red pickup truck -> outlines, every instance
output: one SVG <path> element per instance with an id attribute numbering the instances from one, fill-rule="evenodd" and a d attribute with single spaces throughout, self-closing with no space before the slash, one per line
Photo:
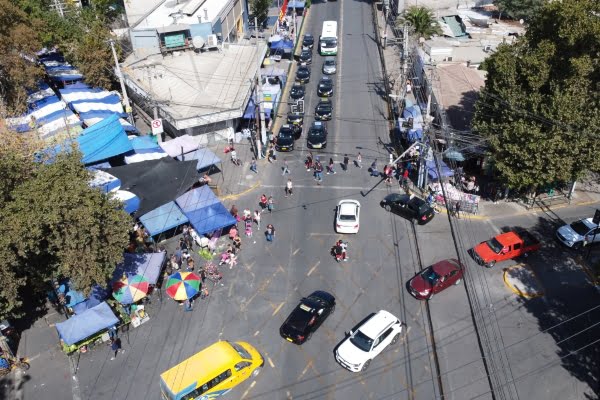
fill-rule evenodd
<path id="1" fill-rule="evenodd" d="M 489 268 L 493 267 L 496 263 L 521 256 L 525 256 L 529 253 L 536 251 L 541 247 L 540 242 L 532 235 L 526 231 L 510 231 L 496 236 L 489 240 L 480 243 L 472 249 L 471 254 L 477 263 Z"/>

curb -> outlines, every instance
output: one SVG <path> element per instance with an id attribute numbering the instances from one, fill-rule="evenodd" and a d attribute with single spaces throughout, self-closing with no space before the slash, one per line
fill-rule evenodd
<path id="1" fill-rule="evenodd" d="M 580 255 L 574 258 L 575 263 L 581 267 L 593 286 L 600 287 L 600 278 L 595 276 L 593 269 L 589 264 L 583 257 L 583 256 Z"/>
<path id="2" fill-rule="evenodd" d="M 544 295 L 543 289 L 533 293 L 527 293 L 523 292 L 509 282 L 507 278 L 507 275 L 510 270 L 520 268 L 530 271 L 532 275 L 538 286 L 542 286 L 536 276 L 534 271 L 526 267 L 522 264 L 519 264 L 503 269 L 503 280 L 506 286 L 514 293 L 519 296 L 524 298 L 529 299 L 540 297 Z"/>

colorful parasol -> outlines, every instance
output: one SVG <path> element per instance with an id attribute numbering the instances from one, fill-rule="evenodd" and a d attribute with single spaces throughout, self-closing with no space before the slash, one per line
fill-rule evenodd
<path id="1" fill-rule="evenodd" d="M 149 289 L 149 282 L 143 275 L 133 275 L 129 277 L 124 276 L 122 279 L 113 284 L 113 297 L 122 304 L 130 304 L 136 302 L 147 296 Z"/>
<path id="2" fill-rule="evenodd" d="M 176 272 L 168 278 L 166 285 L 166 293 L 175 300 L 182 301 L 190 298 L 194 296 L 199 292 L 201 284 L 200 277 L 191 272 Z"/>

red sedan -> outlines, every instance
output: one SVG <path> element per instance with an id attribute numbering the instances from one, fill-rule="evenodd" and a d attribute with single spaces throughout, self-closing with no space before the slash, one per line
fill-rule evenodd
<path id="1" fill-rule="evenodd" d="M 452 285 L 458 285 L 463 277 L 463 268 L 457 259 L 450 259 L 437 262 L 420 272 L 408 282 L 408 286 L 409 290 L 414 297 L 418 299 L 430 299 L 436 294 L 442 291 Z"/>

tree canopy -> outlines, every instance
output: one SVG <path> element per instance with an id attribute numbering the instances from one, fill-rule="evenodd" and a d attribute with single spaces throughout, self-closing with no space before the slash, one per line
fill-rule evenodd
<path id="1" fill-rule="evenodd" d="M 539 12 L 545 1 L 546 0 L 495 0 L 494 3 L 498 8 L 501 14 L 516 20 L 523 19 L 526 21 L 530 21 Z"/>
<path id="2" fill-rule="evenodd" d="M 69 277 L 74 287 L 87 294 L 95 282 L 104 285 L 111 276 L 117 263 L 122 260 L 124 249 L 127 245 L 131 218 L 119 208 L 119 203 L 100 191 L 89 187 L 90 174 L 81 163 L 81 154 L 77 149 L 56 156 L 51 163 L 35 161 L 34 154 L 40 147 L 34 140 L 18 136 L 11 132 L 0 132 L 3 145 L 0 149 L 0 183 L 3 199 L 0 205 L 0 270 L 0 317 L 19 317 L 24 297 L 35 295 L 49 279 L 62 276 Z"/>
<path id="3" fill-rule="evenodd" d="M 271 4 L 271 0 L 250 0 L 249 7 L 250 5 L 250 12 L 253 16 L 257 18 L 258 24 L 260 27 L 266 21 L 268 14 L 269 8 Z"/>
<path id="4" fill-rule="evenodd" d="M 587 171 L 600 169 L 600 144 L 598 128 L 600 124 L 600 17 L 600 3 L 594 0 L 565 0 L 546 4 L 532 20 L 526 35 L 514 44 L 499 46 L 497 52 L 487 59 L 483 66 L 487 73 L 486 83 L 477 102 L 472 128 L 488 139 L 491 159 L 501 179 L 512 189 L 527 189 L 570 182 L 579 178 Z"/>
<path id="5" fill-rule="evenodd" d="M 423 6 L 410 6 L 405 11 L 403 15 L 398 18 L 397 23 L 398 26 L 408 23 L 410 27 L 412 27 L 414 34 L 427 39 L 436 34 L 441 34 L 441 29 L 436 19 L 432 10 Z"/>

